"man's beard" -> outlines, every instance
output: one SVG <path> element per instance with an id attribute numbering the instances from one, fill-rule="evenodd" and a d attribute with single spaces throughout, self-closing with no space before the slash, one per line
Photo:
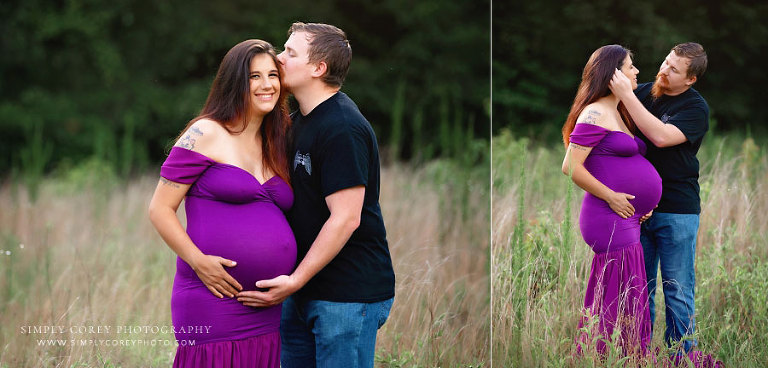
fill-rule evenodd
<path id="1" fill-rule="evenodd" d="M 654 98 L 658 98 L 665 94 L 669 89 L 666 87 L 669 83 L 667 79 L 663 76 L 661 74 L 657 74 L 656 79 L 652 86 L 651 94 Z M 660 81 L 664 80 L 665 87 L 661 85 Z"/>

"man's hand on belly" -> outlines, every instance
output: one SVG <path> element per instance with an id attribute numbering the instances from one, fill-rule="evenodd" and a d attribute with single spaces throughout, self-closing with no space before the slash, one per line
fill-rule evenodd
<path id="1" fill-rule="evenodd" d="M 281 275 L 275 278 L 267 280 L 263 280 L 256 282 L 255 286 L 259 289 L 266 289 L 266 291 L 242 291 L 237 294 L 237 300 L 246 306 L 255 307 L 268 307 L 282 303 L 286 298 L 296 292 L 300 287 L 298 283 L 292 276 L 285 275 Z"/>

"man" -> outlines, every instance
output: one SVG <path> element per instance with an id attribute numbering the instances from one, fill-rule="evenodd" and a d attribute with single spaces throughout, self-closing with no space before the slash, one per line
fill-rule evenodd
<path id="1" fill-rule="evenodd" d="M 699 164 L 696 156 L 708 127 L 709 109 L 705 100 L 692 86 L 705 72 L 707 65 L 707 57 L 702 45 L 690 42 L 676 45 L 666 57 L 661 66 L 654 82 L 640 85 L 634 94 L 631 89 L 631 83 L 622 73 L 616 72 L 611 82 L 611 90 L 623 102 L 640 131 L 648 147 L 646 157 L 659 172 L 663 183 L 662 198 L 652 216 L 642 224 L 641 235 L 648 281 L 650 310 L 652 324 L 655 316 L 654 300 L 657 270 L 661 269 L 666 321 L 665 341 L 670 345 L 681 340 L 684 352 L 690 352 L 697 343 L 690 335 L 694 334 L 695 319 L 694 297 L 695 279 L 694 268 L 696 241 L 699 224 L 700 202 L 698 178 L 699 174 Z"/>
<path id="2" fill-rule="evenodd" d="M 265 290 L 239 293 L 238 299 L 246 305 L 257 307 L 273 305 L 284 301 L 281 322 L 281 367 L 373 367 L 377 331 L 387 319 L 394 297 L 394 275 L 379 203 L 379 156 L 375 133 L 352 100 L 340 90 L 350 65 L 351 49 L 343 31 L 331 25 L 295 23 L 291 27 L 284 51 L 278 57 L 284 69 L 283 83 L 294 96 L 299 104 L 299 110 L 293 114 L 291 179 L 295 197 L 294 205 L 288 216 L 298 247 L 298 264 L 293 274 L 257 282 L 256 286 Z"/>

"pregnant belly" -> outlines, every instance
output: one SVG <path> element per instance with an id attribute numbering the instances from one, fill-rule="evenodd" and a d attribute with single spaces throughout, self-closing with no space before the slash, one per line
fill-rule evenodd
<path id="1" fill-rule="evenodd" d="M 640 155 L 629 157 L 607 157 L 601 166 L 603 170 L 593 174 L 596 178 L 614 191 L 630 194 L 636 197 L 629 201 L 635 209 L 635 217 L 639 217 L 647 213 L 655 208 L 661 198 L 662 184 L 660 176 L 650 162 Z"/>
<path id="2" fill-rule="evenodd" d="M 582 235 L 586 243 L 597 253 L 613 250 L 617 250 L 638 243 L 640 236 L 640 229 L 639 218 L 655 208 L 661 196 L 661 179 L 651 164 L 640 155 L 631 157 L 621 157 L 615 156 L 601 157 L 600 163 L 594 163 L 587 169 L 600 181 L 614 191 L 633 195 L 636 197 L 629 201 L 635 209 L 634 215 L 626 219 L 622 218 L 614 212 L 606 202 L 586 192 L 582 205 L 579 222 Z"/>
<path id="3" fill-rule="evenodd" d="M 224 267 L 242 286 L 244 290 L 254 290 L 256 281 L 273 278 L 277 276 L 290 274 L 295 266 L 296 256 L 296 243 L 292 232 L 282 212 L 272 204 L 258 203 L 246 205 L 225 204 L 231 207 L 224 211 L 208 210 L 200 213 L 188 212 L 188 226 L 187 231 L 193 241 L 204 254 L 218 256 L 237 262 L 236 267 Z M 177 272 L 182 276 L 199 281 L 198 277 L 186 263 L 181 260 L 177 263 Z"/>

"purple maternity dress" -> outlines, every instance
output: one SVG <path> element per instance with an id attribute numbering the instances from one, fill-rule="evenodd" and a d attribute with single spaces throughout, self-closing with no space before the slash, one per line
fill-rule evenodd
<path id="1" fill-rule="evenodd" d="M 580 215 L 580 230 L 585 241 L 593 250 L 594 254 L 584 302 L 584 316 L 579 324 L 580 329 L 585 326 L 589 315 L 596 316 L 597 320 L 590 332 L 593 340 L 597 336 L 597 352 L 606 353 L 605 341 L 609 340 L 615 328 L 620 328 L 620 341 L 613 341 L 623 348 L 624 354 L 646 354 L 651 331 L 646 278 L 642 246 L 640 242 L 640 229 L 639 218 L 654 209 L 661 197 L 662 185 L 661 178 L 654 168 L 644 157 L 646 146 L 642 140 L 620 131 L 611 131 L 596 125 L 578 123 L 570 137 L 572 143 L 593 148 L 584 163 L 585 168 L 599 181 L 615 191 L 630 194 L 636 197 L 629 201 L 635 208 L 634 216 L 624 219 L 616 214 L 605 201 L 587 192 L 584 197 Z M 592 342 L 585 333 L 578 339 L 578 350 L 587 349 Z"/>
<path id="2" fill-rule="evenodd" d="M 254 290 L 256 281 L 292 273 L 296 259 L 296 242 L 284 214 L 293 204 L 293 194 L 289 185 L 276 175 L 262 184 L 248 172 L 236 166 L 216 162 L 201 154 L 179 147 L 173 147 L 161 170 L 161 176 L 171 181 L 191 185 L 186 196 L 187 232 L 194 243 L 204 254 L 220 256 L 237 262 L 236 267 L 224 267 L 242 286 L 244 290 Z M 179 343 L 173 367 L 279 367 L 280 345 L 279 329 L 281 305 L 265 308 L 246 307 L 233 298 L 218 298 L 210 292 L 187 263 L 178 257 L 171 302 L 173 324 L 176 338 Z"/>

